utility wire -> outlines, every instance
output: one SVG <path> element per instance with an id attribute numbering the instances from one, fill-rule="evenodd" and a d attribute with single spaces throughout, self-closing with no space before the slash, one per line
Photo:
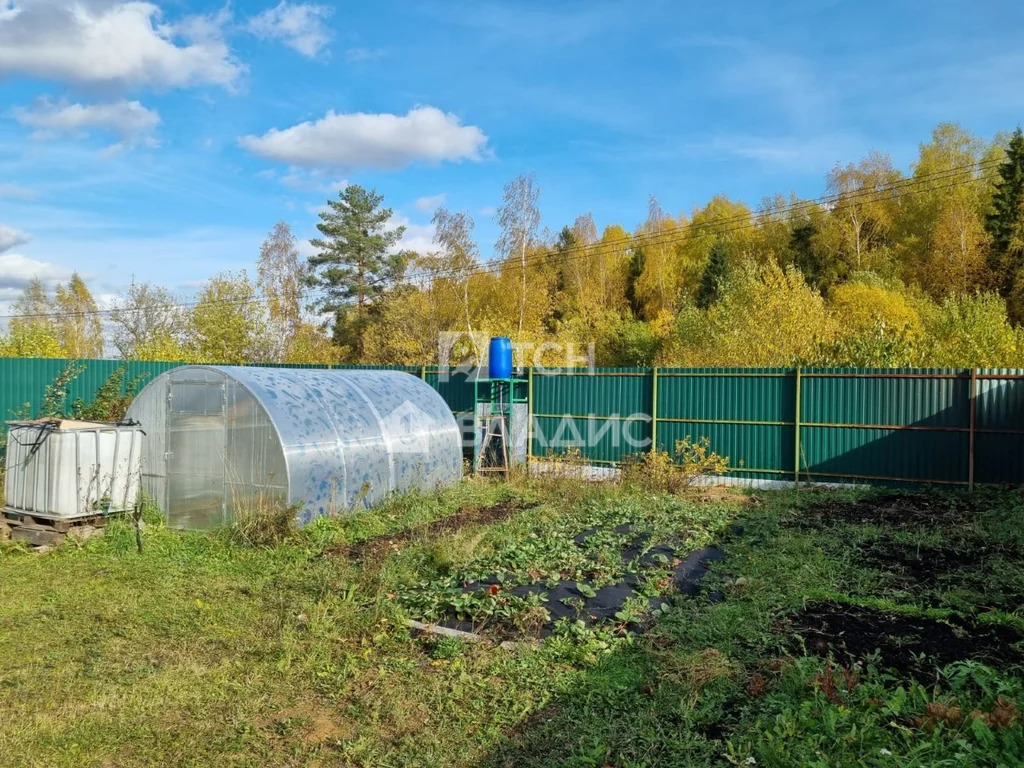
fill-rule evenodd
<path id="1" fill-rule="evenodd" d="M 1001 165 L 1001 160 L 972 163 L 845 194 L 824 195 L 814 199 L 798 201 L 780 209 L 764 209 L 699 223 L 680 224 L 673 222 L 672 226 L 660 232 L 642 233 L 595 244 L 574 246 L 563 249 L 550 249 L 526 256 L 526 265 L 531 266 L 556 257 L 562 262 L 615 254 L 627 247 L 657 246 L 676 242 L 683 237 L 709 230 L 718 236 L 764 226 L 766 222 L 758 217 L 769 216 L 768 221 L 789 219 L 824 206 L 830 214 L 849 209 L 865 203 L 901 198 L 915 193 L 937 191 L 993 179 L 994 175 L 980 172 Z M 523 260 L 512 257 L 463 268 L 426 272 L 405 277 L 399 284 L 422 285 L 444 278 L 465 279 L 484 274 L 497 274 L 504 268 L 522 268 Z M 117 307 L 113 308 L 57 313 L 32 313 L 0 316 L 0 320 L 86 317 L 148 311 L 153 307 Z M 202 305 L 235 304 L 241 306 L 272 301 L 272 297 L 263 294 L 245 299 L 213 299 L 205 301 L 180 302 L 162 305 L 164 310 L 187 309 Z M 977 176 L 966 179 L 956 177 L 967 171 L 979 172 Z M 928 186 L 935 181 L 950 183 Z M 303 293 L 300 298 L 308 298 L 311 293 Z"/>
<path id="2" fill-rule="evenodd" d="M 625 248 L 663 245 L 677 242 L 683 237 L 706 230 L 718 235 L 762 227 L 765 222 L 757 219 L 757 214 L 740 214 L 735 216 L 694 224 L 675 224 L 665 231 L 619 238 L 609 241 L 557 250 L 548 250 L 526 256 L 527 267 L 557 256 L 562 263 L 584 257 L 593 257 L 619 253 Z M 833 202 L 829 212 L 834 214 L 865 203 L 903 197 L 920 192 L 931 192 L 991 179 L 992 175 L 983 175 L 967 180 L 956 180 L 951 183 L 928 186 L 928 182 L 947 181 L 964 168 L 977 168 L 978 164 L 957 169 L 952 169 L 923 178 L 904 181 L 914 181 L 914 185 L 904 185 L 897 194 L 889 196 L 892 187 L 866 191 L 877 196 L 876 200 L 862 200 L 863 194 L 855 193 L 842 197 L 839 203 Z M 513 257 L 468 268 L 437 271 L 404 281 L 410 284 L 428 282 L 446 277 L 464 279 L 487 273 L 495 274 L 506 268 L 521 268 L 524 260 Z M 803 201 L 775 211 L 761 211 L 777 221 L 800 213 L 819 205 L 821 200 L 835 200 L 836 195 L 809 201 Z M 721 226 L 736 221 L 738 226 Z"/>

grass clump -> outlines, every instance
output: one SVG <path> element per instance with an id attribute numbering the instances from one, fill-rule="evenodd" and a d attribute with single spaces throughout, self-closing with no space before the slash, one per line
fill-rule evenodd
<path id="1" fill-rule="evenodd" d="M 268 494 L 261 494 L 245 499 L 236 499 L 234 507 L 234 518 L 229 529 L 232 540 L 243 545 L 254 548 L 271 548 L 277 546 L 293 537 L 298 529 L 298 515 L 301 509 L 301 504 L 287 504 L 282 500 Z"/>

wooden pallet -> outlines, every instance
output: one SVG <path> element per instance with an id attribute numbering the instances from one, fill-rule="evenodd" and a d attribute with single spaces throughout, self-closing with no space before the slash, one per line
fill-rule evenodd
<path id="1" fill-rule="evenodd" d="M 33 546 L 56 546 L 69 537 L 83 540 L 101 531 L 111 516 L 100 514 L 89 515 L 73 519 L 52 519 L 22 513 L 4 508 L 0 523 L 0 528 L 7 527 L 10 539 L 17 541 L 24 541 Z M 5 538 L 4 531 L 0 529 L 0 539 Z"/>

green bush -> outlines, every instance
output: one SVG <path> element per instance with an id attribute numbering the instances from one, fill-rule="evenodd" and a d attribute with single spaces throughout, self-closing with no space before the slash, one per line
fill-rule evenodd
<path id="1" fill-rule="evenodd" d="M 651 451 L 629 457 L 621 468 L 621 481 L 623 485 L 641 488 L 652 491 L 676 493 L 690 486 L 698 477 L 723 475 L 728 469 L 729 459 L 721 456 L 710 449 L 710 439 L 705 436 L 693 442 L 689 436 L 676 442 L 674 453 L 670 454 L 666 451 Z"/>

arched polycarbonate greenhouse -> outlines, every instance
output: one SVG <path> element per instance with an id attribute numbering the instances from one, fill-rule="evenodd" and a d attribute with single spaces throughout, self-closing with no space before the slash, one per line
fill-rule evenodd
<path id="1" fill-rule="evenodd" d="M 462 472 L 461 432 L 448 406 L 432 387 L 410 374 L 395 371 L 299 369 L 222 366 L 182 366 L 160 375 L 141 391 L 126 414 L 140 423 L 147 434 L 143 456 L 143 486 L 163 510 L 169 526 L 180 528 L 211 528 L 228 523 L 243 505 L 282 503 L 298 506 L 300 523 L 328 514 L 342 514 L 374 505 L 393 492 L 435 488 L 457 482 Z"/>

